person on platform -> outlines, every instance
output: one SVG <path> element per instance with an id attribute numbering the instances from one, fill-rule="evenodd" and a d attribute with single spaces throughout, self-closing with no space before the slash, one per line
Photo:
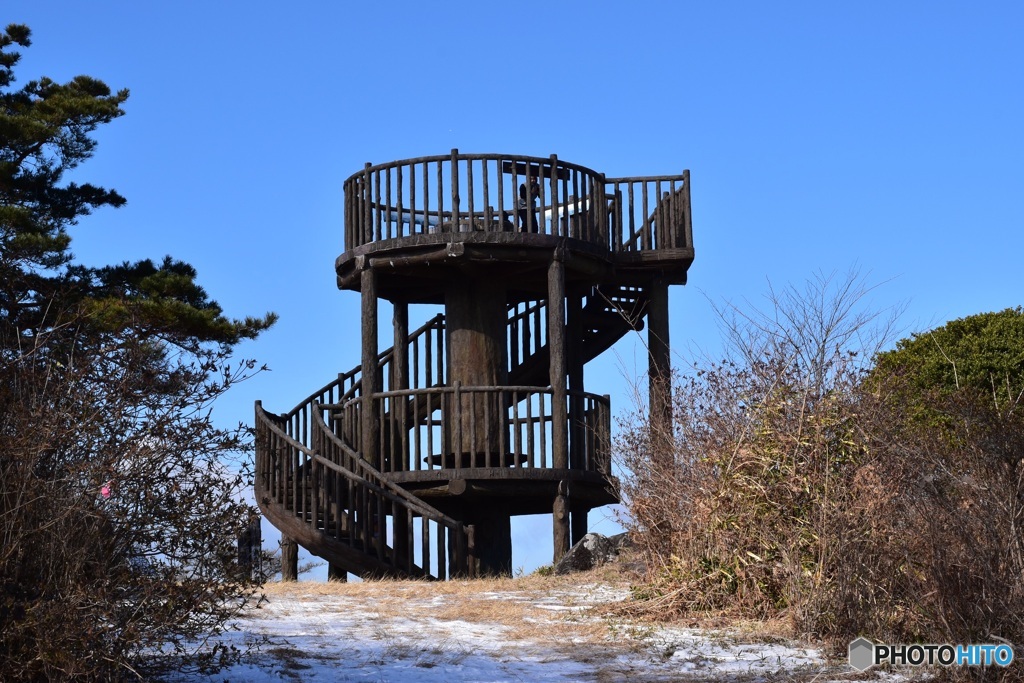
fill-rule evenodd
<path id="1" fill-rule="evenodd" d="M 535 176 L 530 178 L 528 183 L 521 184 L 519 188 L 519 196 L 517 204 L 517 217 L 521 232 L 540 232 L 540 220 L 536 209 L 540 192 L 539 179 Z M 532 223 L 528 222 L 532 217 Z"/>

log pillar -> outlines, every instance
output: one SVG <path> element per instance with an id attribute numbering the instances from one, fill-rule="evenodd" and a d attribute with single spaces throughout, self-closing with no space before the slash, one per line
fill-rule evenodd
<path id="1" fill-rule="evenodd" d="M 476 576 L 512 576 L 511 515 L 508 504 L 500 499 L 495 499 L 473 509 L 468 524 L 473 530 L 473 560 L 476 566 Z"/>
<path id="2" fill-rule="evenodd" d="M 280 543 L 281 550 L 282 564 L 281 568 L 282 582 L 298 581 L 298 543 L 289 537 L 282 535 Z"/>
<path id="3" fill-rule="evenodd" d="M 567 367 L 566 363 L 565 294 L 565 276 L 564 265 L 557 252 L 548 269 L 548 315 L 549 379 L 552 390 L 552 456 L 554 469 L 569 469 L 568 447 L 568 424 L 566 383 Z M 553 508 L 554 563 L 558 561 L 569 550 L 570 522 L 567 482 L 562 481 L 559 485 Z"/>
<path id="4" fill-rule="evenodd" d="M 507 385 L 506 331 L 507 319 L 507 293 L 503 284 L 460 278 L 449 285 L 445 296 L 449 381 L 450 385 L 498 387 Z M 464 393 L 458 399 L 459 424 L 450 425 L 461 432 L 461 453 L 454 454 L 464 466 L 499 466 L 499 433 L 505 426 L 501 397 L 498 393 Z M 470 454 L 475 454 L 476 462 L 468 461 Z"/>
<path id="5" fill-rule="evenodd" d="M 570 521 L 569 486 L 567 481 L 560 481 L 558 487 L 553 506 L 553 563 L 557 563 L 570 549 Z"/>
<path id="6" fill-rule="evenodd" d="M 586 451 L 587 437 L 586 432 L 585 403 L 581 394 L 584 390 L 584 353 L 582 348 L 583 332 L 583 296 L 571 295 L 567 298 L 566 313 L 566 370 L 568 378 L 569 400 L 568 416 L 569 430 L 569 468 L 580 470 L 585 469 L 590 455 Z"/>
<path id="7" fill-rule="evenodd" d="M 548 316 L 547 325 L 549 353 L 549 379 L 552 390 L 552 437 L 553 467 L 557 469 L 568 469 L 568 421 L 566 401 L 566 374 L 565 283 L 564 264 L 557 254 L 548 268 Z"/>
<path id="8" fill-rule="evenodd" d="M 573 546 L 581 540 L 585 536 L 588 531 L 588 512 L 587 508 L 579 505 L 572 505 L 571 510 L 571 545 Z"/>
<path id="9" fill-rule="evenodd" d="M 503 283 L 459 277 L 449 284 L 445 297 L 448 364 L 448 381 L 451 386 L 482 387 L 499 387 L 507 385 L 507 293 Z M 500 432 L 507 429 L 503 397 L 497 392 L 480 393 L 459 392 L 451 404 L 456 413 L 445 427 L 452 431 L 447 443 L 454 461 L 448 466 L 465 467 L 501 467 L 504 454 L 499 452 L 501 443 L 508 443 L 507 434 L 503 439 Z M 465 522 L 474 527 L 475 561 L 480 575 L 512 576 L 511 509 L 502 499 L 491 499 L 467 509 Z"/>
<path id="10" fill-rule="evenodd" d="M 389 387 L 392 391 L 409 389 L 408 320 L 408 303 L 396 302 L 393 306 L 393 334 L 394 340 Z M 396 425 L 399 432 L 388 431 L 388 448 L 392 455 L 390 467 L 391 471 L 405 471 L 414 465 L 406 462 L 405 453 L 399 454 L 402 434 L 411 426 L 406 411 L 407 403 L 403 401 L 392 402 L 392 410 L 397 412 L 397 416 L 391 420 L 390 425 L 393 430 Z M 393 512 L 393 538 L 396 563 L 404 569 L 411 569 L 410 539 L 408 519 L 404 508 L 395 505 Z"/>
<path id="11" fill-rule="evenodd" d="M 332 563 L 328 563 L 328 569 L 327 580 L 330 582 L 347 582 L 347 571 L 340 567 Z"/>
<path id="12" fill-rule="evenodd" d="M 362 271 L 360 283 L 361 299 L 361 337 L 362 351 L 361 374 L 361 390 L 362 402 L 360 414 L 361 430 L 361 457 L 375 467 L 380 467 L 379 440 L 379 420 L 376 414 L 376 407 L 370 395 L 379 390 L 379 373 L 377 365 L 378 345 L 378 322 L 377 273 L 368 267 Z"/>
<path id="13" fill-rule="evenodd" d="M 393 306 L 393 313 L 390 321 L 394 332 L 394 343 L 391 354 L 391 376 L 387 378 L 389 391 L 398 391 L 409 388 L 409 303 L 396 302 Z M 403 438 L 413 426 L 408 413 L 409 403 L 405 400 L 391 400 L 390 410 L 393 414 L 385 429 L 385 439 L 387 443 L 387 472 L 403 472 L 412 469 L 415 465 L 409 462 L 409 454 L 402 451 Z"/>
<path id="14" fill-rule="evenodd" d="M 663 278 L 656 278 L 650 286 L 648 316 L 649 384 L 650 423 L 656 439 L 661 442 L 656 450 L 662 451 L 666 448 L 671 448 L 672 414 L 671 362 L 669 332 L 669 298 L 667 281 Z"/>
<path id="15" fill-rule="evenodd" d="M 409 388 L 408 359 L 408 303 L 396 302 L 393 306 L 393 332 L 394 336 L 393 351 L 393 357 L 391 365 L 391 376 L 389 380 L 390 390 L 401 390 Z"/>

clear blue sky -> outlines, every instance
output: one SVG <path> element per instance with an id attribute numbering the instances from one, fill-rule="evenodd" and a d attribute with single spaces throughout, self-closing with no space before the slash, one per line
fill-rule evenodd
<path id="1" fill-rule="evenodd" d="M 908 301 L 904 322 L 911 331 L 970 314 L 1022 305 L 1024 232 L 1024 5 L 1019 2 L 698 3 L 692 2 L 276 2 L 4 0 L 0 21 L 27 23 L 35 35 L 16 72 L 21 83 L 43 74 L 62 81 L 82 72 L 131 90 L 126 116 L 101 130 L 97 156 L 83 167 L 79 177 L 118 189 L 130 203 L 85 219 L 74 233 L 74 251 L 89 265 L 171 254 L 196 266 L 206 289 L 235 317 L 275 310 L 282 318 L 275 328 L 240 351 L 274 369 L 233 392 L 220 408 L 219 420 L 250 421 L 253 399 L 281 412 L 358 361 L 358 295 L 336 290 L 332 264 L 342 246 L 342 182 L 363 165 L 450 151 L 551 155 L 616 176 L 691 172 L 695 258 L 688 286 L 673 288 L 671 336 L 677 362 L 685 365 L 698 348 L 714 355 L 718 337 L 708 299 L 760 302 L 768 280 L 777 285 L 801 282 L 814 272 L 861 268 L 873 282 L 889 280 L 873 297 L 878 307 Z M 627 337 L 604 359 L 588 366 L 587 390 L 613 395 L 613 409 L 627 409 L 630 377 L 646 368 L 642 345 Z M 528 570 L 550 560 L 550 523 L 535 521 L 517 525 L 514 564 Z"/>

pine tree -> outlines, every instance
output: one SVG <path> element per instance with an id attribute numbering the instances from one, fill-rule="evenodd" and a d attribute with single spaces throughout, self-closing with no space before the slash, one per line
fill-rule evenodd
<path id="1" fill-rule="evenodd" d="M 274 314 L 231 320 L 198 283 L 196 269 L 171 257 L 92 268 L 73 262 L 70 231 L 95 210 L 124 206 L 126 199 L 112 189 L 66 181 L 66 175 L 93 155 L 95 129 L 121 116 L 129 91 L 114 91 L 95 77 L 79 76 L 64 84 L 42 77 L 16 89 L 14 71 L 21 55 L 12 46 L 30 47 L 30 30 L 10 24 L 0 36 L 0 680 L 118 680 L 154 667 L 153 651 L 174 652 L 180 663 L 215 664 L 231 651 L 194 648 L 196 636 L 221 631 L 254 587 L 249 577 L 239 572 L 232 548 L 236 534 L 256 511 L 240 501 L 239 493 L 248 485 L 244 467 L 249 445 L 247 428 L 222 429 L 210 416 L 214 400 L 258 369 L 253 361 L 229 363 L 238 341 L 254 337 L 274 323 Z"/>

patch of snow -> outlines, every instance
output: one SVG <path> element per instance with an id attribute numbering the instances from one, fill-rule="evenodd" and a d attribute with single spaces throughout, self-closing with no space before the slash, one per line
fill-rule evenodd
<path id="1" fill-rule="evenodd" d="M 849 670 L 844 666 L 828 666 L 818 650 L 789 644 L 741 642 L 727 632 L 608 622 L 606 639 L 583 638 L 564 626 L 573 623 L 602 621 L 584 611 L 591 605 L 625 599 L 626 590 L 604 586 L 580 586 L 578 590 L 554 590 L 538 596 L 520 592 L 475 594 L 476 599 L 526 602 L 548 615 L 545 628 L 530 632 L 545 634 L 526 639 L 504 624 L 439 618 L 434 613 L 449 605 L 450 595 L 403 598 L 404 609 L 374 609 L 374 601 L 360 596 L 304 593 L 273 595 L 261 608 L 248 610 L 238 622 L 239 631 L 224 637 L 238 648 L 265 638 L 266 642 L 242 663 L 215 675 L 177 675 L 173 683 L 241 683 L 400 682 L 404 683 L 605 681 L 756 680 L 835 674 Z M 416 592 L 417 596 L 430 593 L 427 587 Z M 529 616 L 523 623 L 544 619 Z"/>

